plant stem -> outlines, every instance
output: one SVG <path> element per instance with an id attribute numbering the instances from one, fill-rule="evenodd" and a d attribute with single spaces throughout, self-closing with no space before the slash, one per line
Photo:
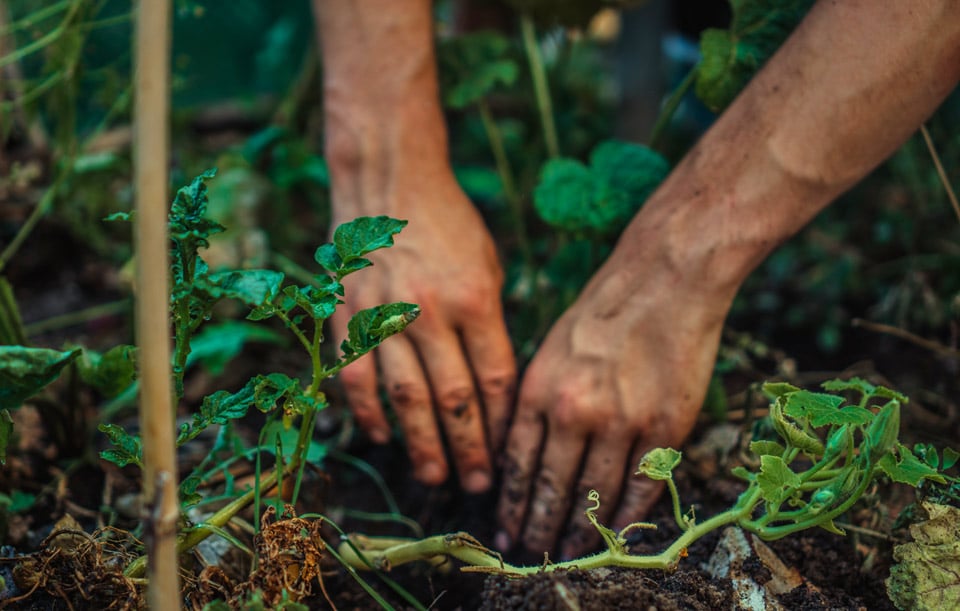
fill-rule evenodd
<path id="1" fill-rule="evenodd" d="M 501 132 L 495 121 L 488 102 L 482 97 L 477 105 L 479 112 L 491 149 L 511 215 L 515 230 L 515 236 L 525 264 L 529 267 L 533 267 L 533 256 L 528 237 L 522 199 L 517 192 L 513 177 L 513 172 L 504 145 Z"/>
<path id="2" fill-rule="evenodd" d="M 67 13 L 57 27 L 52 30 L 40 38 L 18 49 L 14 52 L 0 58 L 0 68 L 10 64 L 18 62 L 25 57 L 55 42 L 64 32 L 66 28 L 83 4 L 83 0 L 73 0 Z"/>
<path id="3" fill-rule="evenodd" d="M 130 313 L 131 299 L 122 299 L 116 301 L 105 303 L 31 323 L 24 326 L 24 330 L 28 336 L 35 336 L 50 331 L 57 330 L 111 315 Z"/>
<path id="4" fill-rule="evenodd" d="M 657 149 L 662 136 L 687 92 L 695 82 L 699 64 L 693 67 L 680 84 L 669 97 L 665 103 L 652 130 L 648 145 L 653 149 Z"/>
<path id="5" fill-rule="evenodd" d="M 546 147 L 549 158 L 554 159 L 560 156 L 557 131 L 554 119 L 551 99 L 543 59 L 536 36 L 535 27 L 532 19 L 527 13 L 520 16 L 521 31 L 524 48 L 528 59 L 538 111 L 540 117 Z"/>
<path id="6" fill-rule="evenodd" d="M 68 163 L 59 174 L 52 185 L 48 188 L 35 208 L 19 230 L 14 238 L 0 254 L 0 273 L 4 268 L 43 217 L 48 213 L 54 202 L 56 195 L 68 174 L 72 172 L 72 166 Z"/>
<path id="7" fill-rule="evenodd" d="M 944 187 L 958 220 L 960 220 L 960 204 L 948 178 L 928 130 L 925 125 L 921 125 L 921 132 L 929 152 L 934 163 L 939 177 Z"/>

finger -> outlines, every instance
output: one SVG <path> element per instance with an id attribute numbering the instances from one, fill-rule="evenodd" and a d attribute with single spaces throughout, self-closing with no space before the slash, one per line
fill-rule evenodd
<path id="1" fill-rule="evenodd" d="M 552 550 L 563 525 L 566 520 L 571 500 L 570 496 L 587 440 L 580 435 L 561 430 L 549 430 L 539 470 L 535 482 L 523 536 L 524 547 L 531 552 L 538 553 Z"/>
<path id="2" fill-rule="evenodd" d="M 508 334 L 500 305 L 497 303 L 495 312 L 490 316 L 463 326 L 462 330 L 463 342 L 472 368 L 483 406 L 489 442 L 493 452 L 498 452 L 502 447 L 506 434 L 516 383 L 516 367 L 513 349 Z"/>
<path id="3" fill-rule="evenodd" d="M 389 441 L 391 431 L 378 392 L 376 362 L 374 358 L 369 357 L 357 360 L 344 368 L 338 375 L 352 413 L 358 425 L 374 443 L 384 444 Z M 342 316 L 338 314 L 331 321 L 337 346 L 344 338 L 347 315 Z"/>
<path id="4" fill-rule="evenodd" d="M 599 506 L 594 514 L 602 525 L 607 525 L 617 506 L 623 481 L 626 462 L 632 445 L 626 437 L 622 439 L 595 439 L 591 441 L 589 452 L 582 475 L 576 489 L 576 497 L 573 501 L 573 508 L 566 533 L 560 547 L 561 559 L 570 559 L 580 556 L 593 549 L 600 542 L 600 533 L 587 517 L 586 510 L 594 507 L 597 503 L 588 499 L 589 492 L 594 489 L 599 495 Z"/>
<path id="5" fill-rule="evenodd" d="M 664 482 L 653 480 L 643 475 L 635 475 L 636 467 L 644 455 L 656 446 L 646 444 L 638 444 L 629 463 L 628 475 L 621 502 L 612 522 L 612 528 L 620 530 L 631 524 L 644 518 L 656 502 L 664 488 Z"/>
<path id="6" fill-rule="evenodd" d="M 537 462 L 544 434 L 544 424 L 539 412 L 530 408 L 524 408 L 522 403 L 516 418 L 509 432 L 503 467 L 503 480 L 497 513 L 497 518 L 500 530 L 495 536 L 495 545 L 502 551 L 507 551 L 519 537 L 523 523 L 531 490 L 531 481 Z"/>
<path id="7" fill-rule="evenodd" d="M 432 407 L 429 387 L 421 365 L 413 346 L 406 337 L 398 336 L 385 342 L 377 349 L 387 392 L 403 432 L 416 479 L 428 485 L 437 485 L 446 480 L 449 471 L 437 423 Z"/>
<path id="8" fill-rule="evenodd" d="M 483 419 L 473 379 L 458 336 L 451 328 L 436 325 L 425 334 L 422 327 L 416 339 L 430 382 L 439 417 L 443 425 L 461 484 L 466 491 L 476 493 L 486 491 L 492 483 L 492 467 L 484 430 Z"/>

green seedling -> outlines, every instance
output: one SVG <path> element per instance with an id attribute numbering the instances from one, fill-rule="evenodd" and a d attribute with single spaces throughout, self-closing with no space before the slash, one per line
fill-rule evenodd
<path id="1" fill-rule="evenodd" d="M 249 321 L 279 320 L 305 351 L 310 363 L 310 377 L 307 383 L 278 372 L 255 376 L 237 391 L 220 390 L 206 397 L 189 422 L 181 425 L 176 441 L 178 447 L 190 442 L 212 425 L 228 425 L 246 415 L 251 406 L 273 416 L 265 426 L 261 446 L 277 448 L 278 468 L 263 476 L 255 489 L 241 493 L 227 487 L 231 502 L 201 525 L 188 529 L 180 537 L 180 551 L 185 551 L 222 526 L 239 511 L 257 500 L 259 490 L 270 488 L 283 477 L 295 476 L 293 499 L 297 497 L 307 461 L 323 456 L 311 439 L 316 414 L 328 404 L 320 384 L 378 346 L 386 338 L 401 331 L 420 314 L 415 304 L 393 303 L 358 311 L 348 322 L 348 336 L 341 344 L 339 357 L 327 364 L 322 357 L 323 325 L 343 302 L 343 277 L 373 264 L 365 255 L 393 244 L 393 236 L 400 232 L 407 222 L 385 217 L 362 217 L 336 228 L 333 241 L 316 249 L 315 260 L 321 269 L 307 285 L 286 284 L 284 274 L 270 270 L 211 271 L 198 252 L 208 244 L 209 237 L 225 229 L 207 216 L 207 180 L 216 175 L 209 170 L 178 191 L 169 215 L 169 231 L 171 242 L 171 316 L 174 340 L 172 373 L 176 398 L 183 398 L 183 376 L 194 354 L 197 333 L 210 318 L 217 303 L 226 299 L 240 302 L 250 308 Z M 184 508 L 202 501 L 198 488 L 225 465 L 210 465 L 217 455 L 236 446 L 224 427 L 209 455 L 180 483 L 181 504 Z M 113 444 L 101 457 L 120 466 L 142 465 L 140 438 L 116 425 L 103 423 L 99 428 Z M 133 576 L 143 573 L 143 559 L 130 564 L 126 574 Z M 300 426 L 292 436 L 287 434 L 297 418 Z M 111 219 L 127 220 L 130 215 L 118 214 Z"/>
<path id="2" fill-rule="evenodd" d="M 658 555 L 632 555 L 626 542 L 629 532 L 639 528 L 656 528 L 653 524 L 638 522 L 616 532 L 600 524 L 596 516 L 601 500 L 594 490 L 588 497 L 594 504 L 585 513 L 605 541 L 605 551 L 576 560 L 530 567 L 511 566 L 466 533 L 442 535 L 412 542 L 351 536 L 339 552 L 356 567 L 385 569 L 407 562 L 452 555 L 467 564 L 462 570 L 521 576 L 538 572 L 574 568 L 585 569 L 614 566 L 647 569 L 674 569 L 692 543 L 715 530 L 733 524 L 766 540 L 774 540 L 802 530 L 819 527 L 837 534 L 845 534 L 833 521 L 851 508 L 878 477 L 917 486 L 923 481 L 945 482 L 938 470 L 922 461 L 898 441 L 901 406 L 907 402 L 906 396 L 856 378 L 846 381 L 834 380 L 822 384 L 826 393 L 811 392 L 783 383 L 767 383 L 763 390 L 772 399 L 769 420 L 777 439 L 756 439 L 749 446 L 755 459 L 751 465 L 734 468 L 731 474 L 745 481 L 747 486 L 731 508 L 700 522 L 694 512 L 684 510 L 671 474 L 682 458 L 679 451 L 667 448 L 653 449 L 642 458 L 636 473 L 665 483 L 672 501 L 674 518 L 682 534 Z"/>

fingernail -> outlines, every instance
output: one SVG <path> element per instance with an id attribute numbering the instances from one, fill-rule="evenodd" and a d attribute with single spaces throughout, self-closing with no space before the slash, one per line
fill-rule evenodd
<path id="1" fill-rule="evenodd" d="M 504 531 L 500 531 L 495 534 L 494 539 L 494 545 L 499 551 L 504 552 L 509 551 L 512 546 L 512 543 L 508 534 Z"/>
<path id="2" fill-rule="evenodd" d="M 372 442 L 376 444 L 382 445 L 388 443 L 390 439 L 390 431 L 387 429 L 377 428 L 369 431 L 369 437 Z"/>
<path id="3" fill-rule="evenodd" d="M 417 468 L 416 479 L 430 485 L 436 485 L 441 483 L 445 478 L 444 470 L 440 464 L 435 462 L 429 462 Z"/>
<path id="4" fill-rule="evenodd" d="M 463 486 L 466 491 L 473 493 L 480 493 L 488 490 L 491 484 L 491 476 L 486 472 L 478 469 L 467 474 L 463 482 Z"/>

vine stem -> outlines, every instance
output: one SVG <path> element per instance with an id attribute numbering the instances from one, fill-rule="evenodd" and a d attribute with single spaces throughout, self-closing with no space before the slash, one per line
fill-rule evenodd
<path id="1" fill-rule="evenodd" d="M 748 517 L 761 497 L 759 489 L 755 489 L 728 511 L 718 514 L 700 524 L 692 525 L 666 549 L 655 555 L 631 555 L 624 550 L 612 549 L 579 559 L 557 563 L 546 562 L 540 566 L 516 566 L 504 562 L 499 554 L 486 548 L 470 535 L 462 533 L 435 536 L 415 541 L 352 535 L 337 549 L 343 560 L 358 569 L 386 569 L 405 563 L 424 560 L 436 563 L 440 557 L 451 556 L 467 564 L 462 570 L 466 572 L 482 572 L 516 576 L 522 576 L 565 569 L 589 570 L 594 568 L 615 566 L 638 569 L 669 569 L 675 567 L 685 550 L 695 541 L 710 531 L 741 521 Z"/>
<path id="2" fill-rule="evenodd" d="M 528 268 L 533 266 L 533 255 L 528 238 L 522 199 L 517 191 L 513 177 L 513 172 L 504 145 L 501 131 L 497 125 L 487 100 L 481 98 L 477 104 L 482 123 L 487 136 L 511 215 L 515 230 L 515 235 L 523 258 Z"/>
<path id="3" fill-rule="evenodd" d="M 650 147 L 656 149 L 666 129 L 687 92 L 688 92 L 691 86 L 695 83 L 699 64 L 696 64 L 689 72 L 684 79 L 665 102 L 663 107 L 652 130 L 649 142 Z"/>
<path id="4" fill-rule="evenodd" d="M 54 182 L 46 191 L 39 202 L 11 242 L 7 246 L 0 254 L 0 273 L 4 269 L 39 222 L 49 211 L 53 204 L 57 193 L 66 176 L 71 173 L 70 168 L 66 168 L 60 172 Z"/>
<path id="5" fill-rule="evenodd" d="M 532 18 L 527 14 L 522 14 L 520 19 L 522 38 L 530 69 L 538 111 L 541 122 L 548 155 L 551 159 L 559 158 L 560 154 L 557 130 L 555 124 L 551 99 L 542 54 L 536 36 L 535 26 Z"/>
<path id="6" fill-rule="evenodd" d="M 938 154 L 926 125 L 921 125 L 921 131 L 927 147 L 935 166 L 939 177 L 945 189 L 950 202 L 959 221 L 960 219 L 960 203 L 951 185 L 945 170 Z"/>

